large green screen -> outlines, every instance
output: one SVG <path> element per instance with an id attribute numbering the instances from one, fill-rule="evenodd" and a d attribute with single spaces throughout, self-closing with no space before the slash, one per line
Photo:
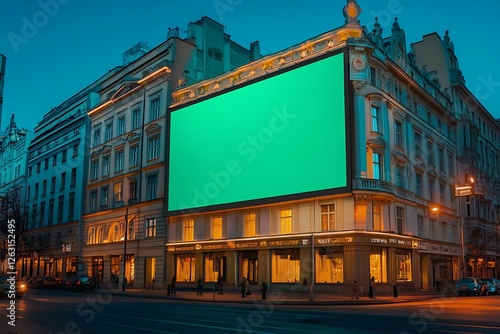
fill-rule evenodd
<path id="1" fill-rule="evenodd" d="M 344 54 L 340 53 L 311 63 L 176 110 L 171 113 L 169 158 L 168 211 L 183 210 L 255 200 L 265 201 L 278 196 L 308 194 L 312 192 L 347 187 Z"/>

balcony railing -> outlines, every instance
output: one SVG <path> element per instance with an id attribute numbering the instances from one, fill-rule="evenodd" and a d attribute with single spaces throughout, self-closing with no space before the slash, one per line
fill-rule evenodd
<path id="1" fill-rule="evenodd" d="M 382 180 L 370 179 L 354 179 L 353 182 L 353 189 L 356 190 L 369 190 L 376 191 L 393 192 L 393 184 Z"/>

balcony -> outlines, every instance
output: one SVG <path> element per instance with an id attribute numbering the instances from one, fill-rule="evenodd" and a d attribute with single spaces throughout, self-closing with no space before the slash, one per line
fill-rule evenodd
<path id="1" fill-rule="evenodd" d="M 370 179 L 353 179 L 353 190 L 364 190 L 377 191 L 388 192 L 393 193 L 394 192 L 392 183 L 387 182 L 382 180 Z"/>

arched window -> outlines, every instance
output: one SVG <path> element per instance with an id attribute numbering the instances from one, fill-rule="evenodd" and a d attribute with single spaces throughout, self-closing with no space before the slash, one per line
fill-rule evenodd
<path id="1" fill-rule="evenodd" d="M 134 240 L 135 238 L 135 223 L 133 218 L 128 224 L 128 231 L 127 240 Z"/>
<path id="2" fill-rule="evenodd" d="M 95 227 L 90 227 L 88 231 L 88 243 L 86 244 L 96 244 L 96 240 Z"/>
<path id="3" fill-rule="evenodd" d="M 112 242 L 116 242 L 120 241 L 120 229 L 118 225 L 119 224 L 113 224 L 110 229 L 109 234 L 110 232 L 109 239 Z"/>
<path id="4" fill-rule="evenodd" d="M 96 243 L 99 244 L 103 243 L 104 239 L 104 230 L 102 226 L 100 226 L 97 228 L 96 239 Z"/>

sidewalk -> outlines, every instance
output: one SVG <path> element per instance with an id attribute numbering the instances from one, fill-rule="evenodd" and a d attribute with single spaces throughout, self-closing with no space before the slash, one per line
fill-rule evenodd
<path id="1" fill-rule="evenodd" d="M 114 295 L 134 297 L 187 301 L 219 302 L 230 303 L 269 303 L 287 305 L 358 305 L 385 304 L 418 301 L 445 298 L 451 298 L 455 294 L 433 291 L 411 292 L 403 292 L 396 298 L 392 295 L 385 294 L 377 295 L 375 299 L 368 298 L 367 294 L 360 295 L 358 299 L 351 299 L 351 295 L 320 293 L 315 293 L 313 302 L 311 296 L 308 292 L 303 297 L 301 292 L 268 291 L 266 302 L 262 300 L 260 291 L 257 291 L 243 299 L 239 291 L 233 290 L 224 291 L 222 295 L 213 292 L 213 290 L 205 289 L 202 296 L 197 295 L 195 291 L 181 290 L 174 294 L 168 295 L 165 290 L 127 289 L 126 291 L 116 290 L 111 290 Z"/>

